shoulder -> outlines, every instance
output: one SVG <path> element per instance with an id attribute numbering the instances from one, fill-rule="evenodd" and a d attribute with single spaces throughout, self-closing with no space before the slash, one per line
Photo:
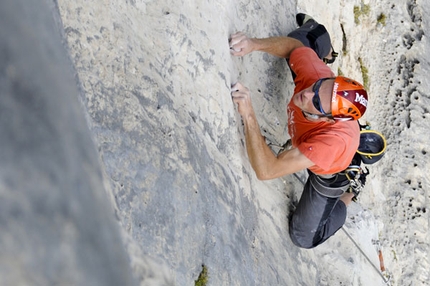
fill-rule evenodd
<path id="1" fill-rule="evenodd" d="M 314 70 L 323 73 L 332 73 L 330 68 L 319 58 L 315 51 L 308 47 L 298 47 L 291 52 L 289 60 L 290 67 L 294 70 L 296 69 L 305 68 L 309 70 Z"/>
<path id="2" fill-rule="evenodd" d="M 349 120 L 351 121 L 340 121 L 334 124 L 333 125 L 333 132 L 345 138 L 349 138 L 354 141 L 358 141 L 360 136 L 360 129 L 359 125 L 357 121 Z"/>
<path id="3" fill-rule="evenodd" d="M 350 163 L 358 147 L 360 134 L 358 125 L 356 121 L 349 122 L 341 122 L 316 130 L 301 143 L 298 147 L 302 153 L 316 164 L 310 169 L 317 174 L 330 174 L 338 172 L 346 168 Z"/>
<path id="4" fill-rule="evenodd" d="M 324 126 L 324 128 L 317 130 L 311 135 L 312 141 L 318 141 L 323 143 L 330 142 L 331 145 L 335 145 L 339 146 L 352 144 L 355 145 L 354 143 L 359 141 L 360 133 L 360 129 L 357 121 L 339 121 L 333 124 L 328 124 Z"/>
<path id="5" fill-rule="evenodd" d="M 297 92 L 311 85 L 317 80 L 321 78 L 328 77 L 334 77 L 334 74 L 331 70 L 318 56 L 311 48 L 305 47 L 301 47 L 295 49 L 291 54 L 289 60 L 289 65 L 292 71 L 296 74 L 295 83 L 297 90 L 294 91 Z"/>
<path id="6" fill-rule="evenodd" d="M 291 53 L 290 58 L 290 59 L 293 58 L 300 57 L 304 55 L 311 57 L 315 56 L 318 60 L 319 59 L 317 53 L 316 55 L 315 51 L 308 47 L 304 46 L 294 49 Z"/>

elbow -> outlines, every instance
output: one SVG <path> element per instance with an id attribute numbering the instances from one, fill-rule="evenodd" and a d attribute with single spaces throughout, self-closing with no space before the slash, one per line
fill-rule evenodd
<path id="1" fill-rule="evenodd" d="M 261 181 L 265 181 L 268 180 L 273 179 L 272 175 L 271 177 L 267 172 L 257 171 L 256 169 L 256 175 L 257 179 Z"/>
<path id="2" fill-rule="evenodd" d="M 269 163 L 266 161 L 267 164 L 252 164 L 252 166 L 255 172 L 256 176 L 258 180 L 263 181 L 270 180 L 279 177 L 274 166 L 276 165 L 274 161 Z"/>
<path id="3" fill-rule="evenodd" d="M 283 57 L 287 59 L 290 58 L 291 53 L 296 49 L 304 46 L 304 44 L 300 41 L 294 38 L 288 37 L 287 38 L 289 41 L 289 48 L 283 56 Z"/>

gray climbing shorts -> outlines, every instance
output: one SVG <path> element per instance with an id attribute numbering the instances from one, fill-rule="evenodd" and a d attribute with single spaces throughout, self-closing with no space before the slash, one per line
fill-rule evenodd
<path id="1" fill-rule="evenodd" d="M 313 20 L 308 20 L 304 25 L 288 34 L 289 37 L 294 38 L 302 42 L 305 46 L 313 49 L 316 53 L 320 59 L 322 59 L 329 55 L 331 47 L 331 41 L 330 36 L 325 27 Z"/>
<path id="2" fill-rule="evenodd" d="M 343 225 L 345 221 L 347 213 L 346 205 L 338 198 L 349 188 L 349 181 L 343 176 L 335 175 L 330 178 L 323 178 L 314 174 L 309 171 L 309 176 L 303 190 L 301 197 L 295 210 L 291 217 L 289 228 L 290 236 L 294 244 L 303 248 L 312 248 L 317 246 L 325 241 L 339 230 Z"/>

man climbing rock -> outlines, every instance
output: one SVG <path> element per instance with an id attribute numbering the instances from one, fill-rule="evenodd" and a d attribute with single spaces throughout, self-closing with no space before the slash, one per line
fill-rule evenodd
<path id="1" fill-rule="evenodd" d="M 307 169 L 309 174 L 301 197 L 289 224 L 291 240 L 299 247 L 312 248 L 322 243 L 336 232 L 344 224 L 346 217 L 346 207 L 351 201 L 355 194 L 346 192 L 349 186 L 349 182 L 344 175 L 338 174 L 349 166 L 359 146 L 360 130 L 356 121 L 363 115 L 367 107 L 367 93 L 361 84 L 351 79 L 335 75 L 322 59 L 328 59 L 333 53 L 330 41 L 319 41 L 321 36 L 328 36 L 320 32 L 326 29 L 317 28 L 316 34 L 309 36 L 304 31 L 292 32 L 289 37 L 251 38 L 240 32 L 231 36 L 230 45 L 232 56 L 244 56 L 255 51 L 266 52 L 277 57 L 286 58 L 294 77 L 295 88 L 294 94 L 287 106 L 288 122 L 288 131 L 291 138 L 292 148 L 275 156 L 261 134 L 254 110 L 251 103 L 250 91 L 239 82 L 232 87 L 232 97 L 244 122 L 247 152 L 252 166 L 259 180 L 268 180 Z M 311 20 L 315 28 L 321 26 L 308 16 L 300 13 L 296 16 L 299 26 L 306 27 L 308 33 L 315 33 L 315 29 L 304 26 Z M 303 36 L 311 41 L 300 41 Z M 320 55 L 315 52 L 317 45 Z"/>

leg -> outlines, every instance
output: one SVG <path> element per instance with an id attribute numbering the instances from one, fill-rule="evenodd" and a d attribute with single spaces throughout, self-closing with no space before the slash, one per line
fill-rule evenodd
<path id="1" fill-rule="evenodd" d="M 331 50 L 332 49 L 330 36 L 328 32 L 324 26 L 311 19 L 304 23 L 302 26 L 288 34 L 288 36 L 296 39 L 302 42 L 306 46 L 312 48 L 316 52 L 320 59 L 330 56 Z"/>
<path id="2" fill-rule="evenodd" d="M 290 235 L 294 244 L 300 247 L 307 248 L 312 248 L 322 243 L 334 234 L 341 228 L 345 221 L 347 212 L 345 203 L 337 197 L 328 197 L 321 194 L 314 189 L 309 177 L 304 188 L 302 195 L 295 211 L 292 216 L 290 223 Z M 315 176 L 314 174 L 310 174 L 310 176 Z"/>
<path id="3" fill-rule="evenodd" d="M 320 59 L 323 59 L 327 57 L 331 57 L 332 48 L 331 41 L 330 37 L 326 29 L 323 25 L 318 24 L 314 19 L 309 19 L 297 29 L 289 33 L 288 36 L 298 40 L 302 42 L 305 46 L 313 49 Z M 290 69 L 294 81 L 296 76 L 290 67 Z M 289 65 L 289 59 L 287 59 L 288 67 Z"/>

